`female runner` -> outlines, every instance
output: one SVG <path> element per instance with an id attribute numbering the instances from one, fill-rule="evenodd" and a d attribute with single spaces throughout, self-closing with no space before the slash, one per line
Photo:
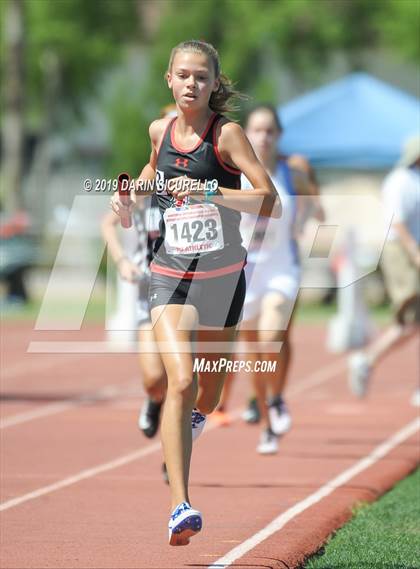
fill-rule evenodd
<path id="1" fill-rule="evenodd" d="M 291 359 L 292 350 L 290 338 L 293 316 L 300 284 L 300 265 L 296 240 L 310 215 L 323 222 L 324 214 L 319 199 L 319 193 L 313 171 L 304 157 L 297 155 L 286 156 L 278 154 L 278 142 L 283 130 L 275 108 L 267 104 L 259 104 L 249 111 L 245 121 L 245 131 L 259 159 L 271 177 L 282 203 L 283 213 L 281 220 L 262 218 L 244 214 L 240 228 L 245 242 L 249 243 L 246 275 L 248 284 L 241 335 L 247 341 L 265 343 L 282 342 L 281 350 L 274 354 L 254 354 L 254 359 L 276 359 L 276 372 L 254 373 L 252 379 L 263 427 L 257 451 L 262 454 L 277 453 L 278 446 L 277 437 L 287 432 L 291 425 L 291 418 L 283 397 Z M 271 396 L 267 403 L 267 388 L 270 388 Z M 251 187 L 245 179 L 242 187 Z"/>
<path id="2" fill-rule="evenodd" d="M 146 168 L 155 174 L 155 189 L 162 217 L 160 227 L 161 235 L 155 245 L 150 292 L 152 322 L 167 376 L 168 386 L 161 427 L 164 455 L 168 471 L 173 509 L 169 522 L 169 544 L 174 545 L 188 545 L 190 537 L 200 531 L 202 526 L 202 514 L 191 507 L 188 486 L 192 441 L 191 414 L 195 406 L 192 428 L 200 433 L 207 414 L 215 409 L 223 386 L 224 372 L 202 372 L 198 379 L 193 370 L 193 353 L 197 352 L 211 362 L 218 361 L 226 348 L 231 351 L 245 296 L 244 266 L 247 253 L 242 246 L 239 228 L 241 211 L 268 216 L 280 216 L 281 206 L 271 179 L 259 162 L 241 127 L 220 114 L 231 109 L 230 101 L 235 94 L 228 79 L 221 74 L 218 54 L 214 47 L 206 42 L 191 40 L 180 44 L 172 50 L 166 77 L 177 107 L 177 118 L 153 121 L 149 130 L 152 146 L 150 161 Z M 115 194 L 111 203 L 115 212 L 123 215 L 133 210 L 133 204 L 125 207 Z M 246 192 L 239 191 L 242 171 L 254 188 Z M 199 326 L 207 328 L 200 333 L 198 346 L 194 345 L 194 332 Z M 136 198 L 146 192 L 139 183 Z"/>

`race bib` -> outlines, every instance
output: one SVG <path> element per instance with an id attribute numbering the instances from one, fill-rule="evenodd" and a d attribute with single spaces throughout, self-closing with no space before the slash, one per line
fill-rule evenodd
<path id="1" fill-rule="evenodd" d="M 165 249 L 168 254 L 181 255 L 194 255 L 198 253 L 209 253 L 224 248 L 224 242 L 222 226 L 220 214 L 216 206 L 212 204 L 196 204 L 190 206 L 177 208 L 173 207 L 167 209 L 164 214 L 165 228 Z"/>

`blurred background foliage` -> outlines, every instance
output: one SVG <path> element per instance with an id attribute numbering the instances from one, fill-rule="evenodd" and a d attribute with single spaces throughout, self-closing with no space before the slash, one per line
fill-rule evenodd
<path id="1" fill-rule="evenodd" d="M 11 117 L 21 125 L 24 139 L 27 132 L 35 133 L 36 144 L 40 144 L 53 134 L 66 131 L 88 121 L 87 100 L 105 114 L 108 131 L 108 157 L 104 164 L 104 175 L 111 176 L 124 169 L 136 176 L 148 158 L 149 146 L 147 126 L 158 114 L 161 106 L 171 101 L 171 95 L 163 79 L 171 48 L 179 42 L 191 38 L 203 39 L 214 44 L 220 52 L 223 70 L 236 84 L 239 89 L 257 99 L 274 100 L 278 93 L 277 67 L 285 68 L 300 91 L 319 85 L 321 72 L 337 52 L 345 56 L 349 72 L 362 69 L 365 50 L 385 50 L 404 61 L 418 62 L 420 47 L 418 36 L 420 2 L 414 0 L 89 0 L 1 0 L 1 20 L 2 126 L 2 173 L 9 192 L 19 195 L 22 178 L 21 171 L 14 176 L 8 175 L 7 161 L 20 152 L 22 157 L 15 168 L 23 169 L 23 144 L 13 146 L 7 135 L 7 120 Z M 20 35 L 17 20 L 21 19 L 22 31 Z"/>

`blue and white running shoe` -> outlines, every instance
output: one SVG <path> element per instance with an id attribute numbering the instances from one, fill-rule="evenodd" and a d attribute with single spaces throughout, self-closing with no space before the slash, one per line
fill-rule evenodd
<path id="1" fill-rule="evenodd" d="M 199 412 L 195 407 L 192 412 L 191 422 L 192 428 L 192 441 L 194 442 L 201 434 L 205 426 L 207 417 Z"/>
<path id="2" fill-rule="evenodd" d="M 191 508 L 190 504 L 187 502 L 182 502 L 173 511 L 168 524 L 169 534 L 169 545 L 174 546 L 184 546 L 189 544 L 191 537 L 201 531 L 202 527 L 202 517 L 200 512 Z"/>

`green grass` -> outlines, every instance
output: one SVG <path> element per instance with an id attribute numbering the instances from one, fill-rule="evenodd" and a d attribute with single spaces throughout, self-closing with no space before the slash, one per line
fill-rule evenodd
<path id="1" fill-rule="evenodd" d="M 36 321 L 41 307 L 41 300 L 33 300 L 24 306 L 15 308 L 11 307 L 4 310 L 0 307 L 1 313 L 1 319 L 4 323 L 18 321 Z M 48 313 L 53 320 L 64 320 L 72 315 L 77 311 L 80 304 L 76 299 L 61 301 L 57 300 L 55 301 L 50 301 L 48 307 Z M 88 304 L 84 320 L 85 322 L 96 323 L 104 322 L 105 314 L 105 303 L 103 299 L 93 297 Z"/>
<path id="2" fill-rule="evenodd" d="M 417 470 L 373 504 L 360 506 L 357 510 L 353 519 L 333 536 L 325 548 L 305 563 L 304 569 L 418 569 L 420 565 L 420 470 Z"/>

